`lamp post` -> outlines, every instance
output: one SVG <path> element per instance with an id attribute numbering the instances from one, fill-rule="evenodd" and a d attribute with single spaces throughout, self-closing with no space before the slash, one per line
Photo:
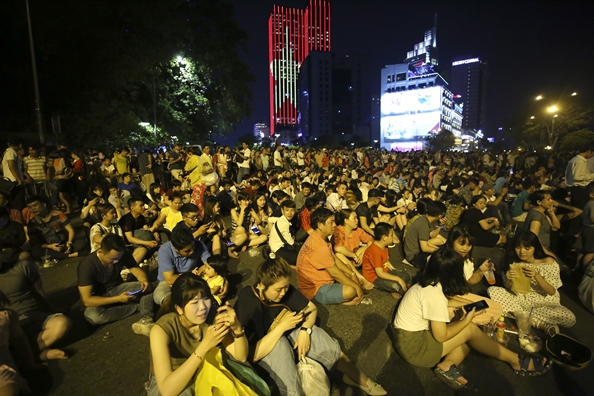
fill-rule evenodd
<path id="1" fill-rule="evenodd" d="M 39 136 L 39 140 L 41 145 L 45 145 L 45 138 L 43 128 L 40 99 L 36 66 L 36 62 L 32 30 L 29 8 L 28 1 L 29 0 L 25 0 L 26 4 L 27 17 L 30 49 L 32 64 L 32 68 L 34 84 L 35 100 L 35 109 L 36 119 Z"/>

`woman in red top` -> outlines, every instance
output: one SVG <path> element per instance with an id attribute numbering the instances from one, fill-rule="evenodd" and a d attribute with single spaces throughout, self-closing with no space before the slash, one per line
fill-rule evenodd
<path id="1" fill-rule="evenodd" d="M 358 217 L 355 211 L 348 209 L 344 209 L 336 212 L 336 222 L 338 225 L 335 230 L 332 240 L 335 253 L 337 257 L 352 268 L 353 272 L 356 274 L 360 284 L 366 290 L 370 290 L 374 287 L 372 283 L 366 280 L 355 268 L 361 266 L 364 252 L 373 242 L 373 238 L 364 231 L 358 227 Z"/>

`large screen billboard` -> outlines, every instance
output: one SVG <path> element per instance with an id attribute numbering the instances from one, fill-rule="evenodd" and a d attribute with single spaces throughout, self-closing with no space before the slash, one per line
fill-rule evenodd
<path id="1" fill-rule="evenodd" d="M 382 96 L 381 103 L 381 115 L 380 126 L 382 143 L 388 143 L 396 141 L 410 140 L 433 133 L 437 133 L 440 127 L 441 111 L 441 87 L 434 87 L 429 88 L 407 91 L 387 93 Z"/>

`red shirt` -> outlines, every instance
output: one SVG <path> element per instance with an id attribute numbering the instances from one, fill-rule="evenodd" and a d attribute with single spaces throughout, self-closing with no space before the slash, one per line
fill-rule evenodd
<path id="1" fill-rule="evenodd" d="M 378 245 L 374 243 L 365 250 L 363 257 L 362 270 L 362 274 L 368 281 L 373 283 L 378 277 L 375 268 L 383 268 L 384 272 L 388 272 L 388 268 L 384 267 L 384 264 L 389 261 L 389 252 L 387 248 L 383 249 L 378 246 Z"/>

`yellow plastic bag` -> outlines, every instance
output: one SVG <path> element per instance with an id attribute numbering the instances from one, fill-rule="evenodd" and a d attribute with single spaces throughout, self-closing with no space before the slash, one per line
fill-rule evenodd
<path id="1" fill-rule="evenodd" d="M 516 278 L 510 281 L 511 285 L 511 290 L 515 293 L 526 294 L 530 292 L 530 286 L 531 278 L 527 277 L 522 270 L 523 266 L 519 264 L 511 264 L 509 268 L 516 272 Z"/>
<path id="2" fill-rule="evenodd" d="M 195 394 L 202 396 L 257 396 L 257 394 L 239 380 L 224 366 L 220 348 L 212 348 L 206 355 L 202 366 L 196 378 L 195 387 Z"/>

